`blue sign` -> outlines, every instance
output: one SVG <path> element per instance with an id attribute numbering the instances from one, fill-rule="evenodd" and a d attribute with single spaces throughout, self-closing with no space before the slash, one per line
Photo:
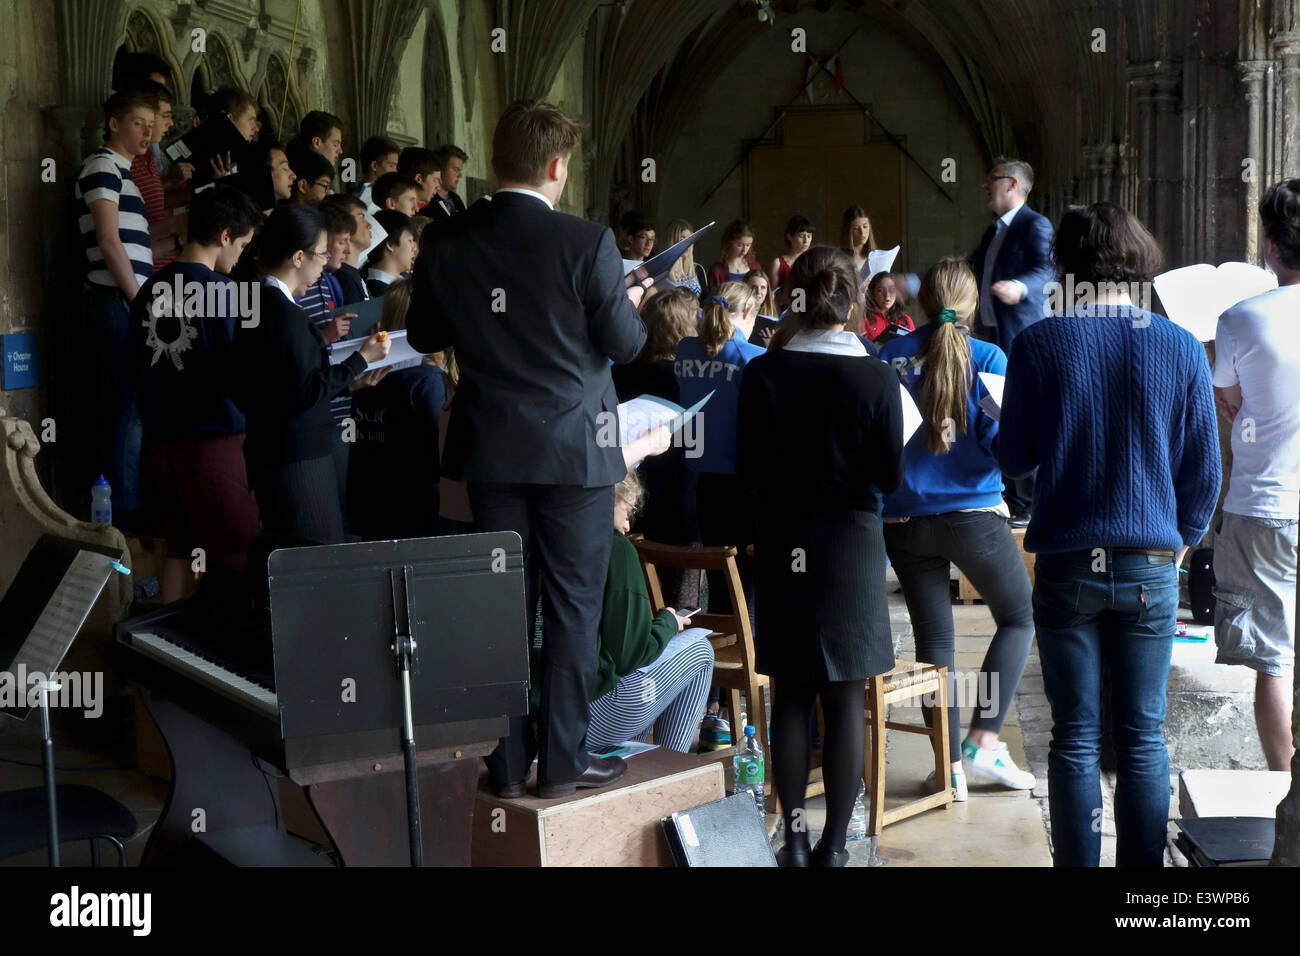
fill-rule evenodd
<path id="1" fill-rule="evenodd" d="M 0 389 L 13 390 L 37 387 L 39 383 L 38 368 L 38 335 L 34 333 L 13 333 L 0 336 L 0 357 L 4 361 L 0 367 Z"/>

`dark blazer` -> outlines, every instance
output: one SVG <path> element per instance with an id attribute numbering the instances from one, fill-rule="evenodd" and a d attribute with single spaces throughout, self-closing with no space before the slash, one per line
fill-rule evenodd
<path id="1" fill-rule="evenodd" d="M 612 431 L 617 402 L 608 364 L 632 362 L 646 340 L 646 329 L 626 294 L 621 260 L 611 231 L 602 225 L 550 210 L 541 200 L 521 193 L 498 193 L 491 203 L 481 203 L 427 231 L 414 270 L 411 307 L 408 316 L 408 343 L 424 354 L 454 346 L 462 376 L 452 405 L 443 459 L 443 476 L 470 481 L 605 487 L 619 482 L 627 472 L 617 442 L 596 440 Z"/>
<path id="2" fill-rule="evenodd" d="M 896 491 L 903 478 L 901 396 L 898 380 L 891 367 L 874 358 L 808 353 L 779 349 L 755 358 L 747 365 L 741 387 L 738 435 L 738 471 L 758 492 L 763 514 L 776 517 L 809 511 L 855 510 L 876 512 L 879 494 Z"/>
<path id="3" fill-rule="evenodd" d="M 456 215 L 463 213 L 466 209 L 465 204 L 454 190 L 449 190 L 448 195 L 445 200 L 435 194 L 434 198 L 421 210 L 422 214 L 430 217 L 436 221 L 449 219 Z"/>
<path id="4" fill-rule="evenodd" d="M 340 365 L 330 365 L 328 347 L 318 329 L 301 308 L 285 297 L 279 288 L 265 283 L 261 289 L 259 321 L 253 328 L 238 327 L 235 333 L 234 348 L 241 379 L 236 397 L 246 416 L 245 455 L 251 470 L 331 455 L 340 435 L 330 412 L 330 399 L 344 391 L 366 368 L 367 362 L 356 352 Z"/>
<path id="5" fill-rule="evenodd" d="M 1008 305 L 993 297 L 993 306 L 997 321 L 996 339 L 983 324 L 978 310 L 973 322 L 975 328 L 1009 354 L 1012 342 L 1022 329 L 1044 318 L 1045 285 L 1058 279 L 1056 269 L 1051 260 L 1051 250 L 1054 234 L 1053 227 L 1047 218 L 1023 204 L 1012 219 L 991 273 L 991 283 L 1007 280 L 1017 280 L 1025 284 L 1029 294 L 1016 305 Z M 983 285 L 986 253 L 996 232 L 996 222 L 991 224 L 969 260 L 982 296 L 991 294 Z"/>

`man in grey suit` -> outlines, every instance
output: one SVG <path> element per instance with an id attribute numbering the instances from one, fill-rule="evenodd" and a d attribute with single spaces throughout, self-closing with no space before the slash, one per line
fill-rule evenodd
<path id="1" fill-rule="evenodd" d="M 554 211 L 567 180 L 568 162 L 581 134 L 579 124 L 550 103 L 522 100 L 506 108 L 494 132 L 492 164 L 501 186 L 490 200 L 426 229 L 414 271 L 407 341 L 426 354 L 453 346 L 461 375 L 448 426 L 442 473 L 466 481 L 478 531 L 517 531 L 523 540 L 528 617 L 520 634 L 531 639 L 532 614 L 541 593 L 544 629 L 540 668 L 540 706 L 531 719 L 517 718 L 488 762 L 493 785 L 501 796 L 521 796 L 534 754 L 538 756 L 538 795 L 550 798 L 613 782 L 627 770 L 621 758 L 588 757 L 585 746 L 589 702 L 596 677 L 598 630 L 612 539 L 613 487 L 627 472 L 620 447 L 601 438 L 602 413 L 616 414 L 617 401 L 608 366 L 634 360 L 647 337 L 635 305 L 643 289 L 626 290 L 621 260 L 612 232 L 602 225 Z"/>

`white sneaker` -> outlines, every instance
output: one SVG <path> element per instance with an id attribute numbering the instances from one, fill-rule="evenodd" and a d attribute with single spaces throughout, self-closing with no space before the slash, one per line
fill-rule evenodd
<path id="1" fill-rule="evenodd" d="M 996 747 L 991 749 L 982 749 L 975 746 L 968 738 L 962 742 L 962 760 L 964 769 L 978 782 L 996 783 L 1010 789 L 1023 790 L 1033 789 L 1037 783 L 1033 774 L 1019 769 L 1009 755 L 1006 744 L 1000 741 Z"/>
<path id="2" fill-rule="evenodd" d="M 952 788 L 955 792 L 954 802 L 966 802 L 968 798 L 968 788 L 965 770 L 953 770 L 950 779 Z M 925 782 L 925 793 L 933 793 L 935 789 L 935 774 L 932 770 L 927 776 Z"/>

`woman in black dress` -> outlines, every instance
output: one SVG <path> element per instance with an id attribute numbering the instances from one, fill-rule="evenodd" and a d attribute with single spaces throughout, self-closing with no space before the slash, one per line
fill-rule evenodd
<path id="1" fill-rule="evenodd" d="M 739 472 L 757 489 L 759 505 L 755 542 L 756 668 L 774 681 L 771 738 L 774 782 L 782 805 L 787 841 L 778 858 L 783 865 L 845 865 L 845 834 L 862 776 L 865 680 L 892 668 L 894 661 L 884 577 L 885 551 L 877 510 L 879 493 L 895 491 L 902 479 L 902 413 L 898 379 L 888 366 L 869 356 L 857 336 L 844 328 L 858 304 L 858 282 L 846 252 L 818 245 L 796 259 L 790 278 L 792 302 L 803 292 L 804 310 L 791 309 L 792 324 L 778 331 L 768 352 L 747 365 L 739 403 Z M 810 746 L 808 729 L 819 697 L 826 720 L 823 762 L 827 809 L 826 825 L 817 849 L 810 851 L 803 810 Z"/>

